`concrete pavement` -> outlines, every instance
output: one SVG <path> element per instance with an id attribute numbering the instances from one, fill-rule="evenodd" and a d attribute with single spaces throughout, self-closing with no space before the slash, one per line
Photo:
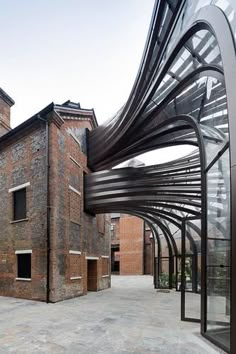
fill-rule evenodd
<path id="1" fill-rule="evenodd" d="M 0 354 L 11 353 L 33 354 L 52 353 L 73 353 L 130 354 L 138 353 L 185 354 L 211 354 L 224 353 L 210 344 L 199 335 L 199 324 L 180 321 L 180 294 L 175 292 L 165 293 L 158 292 L 153 288 L 151 276 L 112 276 L 112 288 L 100 292 L 54 304 L 48 304 L 18 299 L 0 297 Z"/>

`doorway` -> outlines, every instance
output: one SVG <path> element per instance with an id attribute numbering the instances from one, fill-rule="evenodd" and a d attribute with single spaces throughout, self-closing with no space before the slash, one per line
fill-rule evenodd
<path id="1" fill-rule="evenodd" d="M 87 263 L 87 291 L 97 291 L 98 289 L 97 272 L 97 260 L 89 260 L 88 258 Z"/>

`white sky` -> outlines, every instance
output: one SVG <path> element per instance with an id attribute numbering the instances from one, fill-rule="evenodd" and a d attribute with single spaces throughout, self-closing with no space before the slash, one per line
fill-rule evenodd
<path id="1" fill-rule="evenodd" d="M 17 102 L 12 109 L 12 126 L 14 127 L 42 109 L 52 102 L 60 104 L 69 99 L 81 103 L 82 108 L 94 108 L 99 124 L 111 117 L 126 101 L 131 90 L 140 62 L 155 0 L 38 0 L 1 0 L 0 24 L 1 61 L 0 70 L 0 86 Z"/>
<path id="2" fill-rule="evenodd" d="M 138 160 L 144 162 L 146 166 L 152 165 L 155 164 L 160 164 L 180 158 L 192 152 L 197 149 L 196 146 L 181 145 L 177 145 L 177 146 L 162 148 L 163 149 L 156 149 L 156 150 L 145 153 L 136 157 Z M 127 164 L 128 163 L 124 162 L 114 167 L 117 168 L 127 167 Z"/>
<path id="3" fill-rule="evenodd" d="M 82 108 L 94 108 L 99 124 L 101 124 L 113 115 L 127 100 L 138 70 L 151 18 L 154 0 L 36 0 L 2 0 L 0 16 L 0 39 L 1 47 L 0 86 L 17 102 L 12 108 L 12 124 L 13 128 L 39 111 L 52 102 L 60 104 L 69 99 L 75 102 L 80 102 Z M 166 155 L 165 160 L 181 157 L 187 148 L 178 147 L 178 149 L 153 152 L 142 160 L 149 164 L 148 160 L 163 162 L 163 156 Z"/>

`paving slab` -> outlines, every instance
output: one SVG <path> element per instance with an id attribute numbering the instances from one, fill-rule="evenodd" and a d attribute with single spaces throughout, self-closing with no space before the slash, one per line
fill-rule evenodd
<path id="1" fill-rule="evenodd" d="M 11 353 L 34 354 L 53 353 L 57 354 L 64 353 L 73 353 L 128 354 L 144 353 L 177 354 L 215 354 L 224 353 L 200 336 L 199 324 L 180 321 L 180 294 L 176 292 L 165 293 L 157 292 L 153 287 L 151 276 L 112 276 L 112 288 L 73 299 L 54 304 L 49 304 L 12 298 L 0 297 L 0 354 Z"/>

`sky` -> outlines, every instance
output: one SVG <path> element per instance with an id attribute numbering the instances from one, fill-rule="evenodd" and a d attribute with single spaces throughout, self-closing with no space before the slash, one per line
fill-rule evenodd
<path id="1" fill-rule="evenodd" d="M 131 90 L 140 63 L 155 0 L 36 0 L 1 0 L 0 25 L 1 60 L 0 71 L 0 86 L 17 102 L 12 109 L 12 126 L 14 127 L 39 111 L 52 102 L 60 104 L 69 99 L 75 102 L 80 102 L 82 108 L 94 108 L 99 124 L 111 117 L 126 101 Z"/>
<path id="2" fill-rule="evenodd" d="M 82 108 L 94 108 L 98 123 L 101 124 L 116 113 L 128 98 L 137 74 L 148 31 L 155 0 L 36 0 L 1 0 L 0 25 L 1 58 L 0 73 L 0 87 L 8 93 L 16 102 L 12 109 L 12 124 L 13 128 L 39 111 L 52 102 L 61 104 L 69 99 L 74 102 L 80 102 Z M 141 159 L 146 163 L 162 162 L 182 156 L 187 148 L 179 147 L 169 150 L 153 152 Z"/>

